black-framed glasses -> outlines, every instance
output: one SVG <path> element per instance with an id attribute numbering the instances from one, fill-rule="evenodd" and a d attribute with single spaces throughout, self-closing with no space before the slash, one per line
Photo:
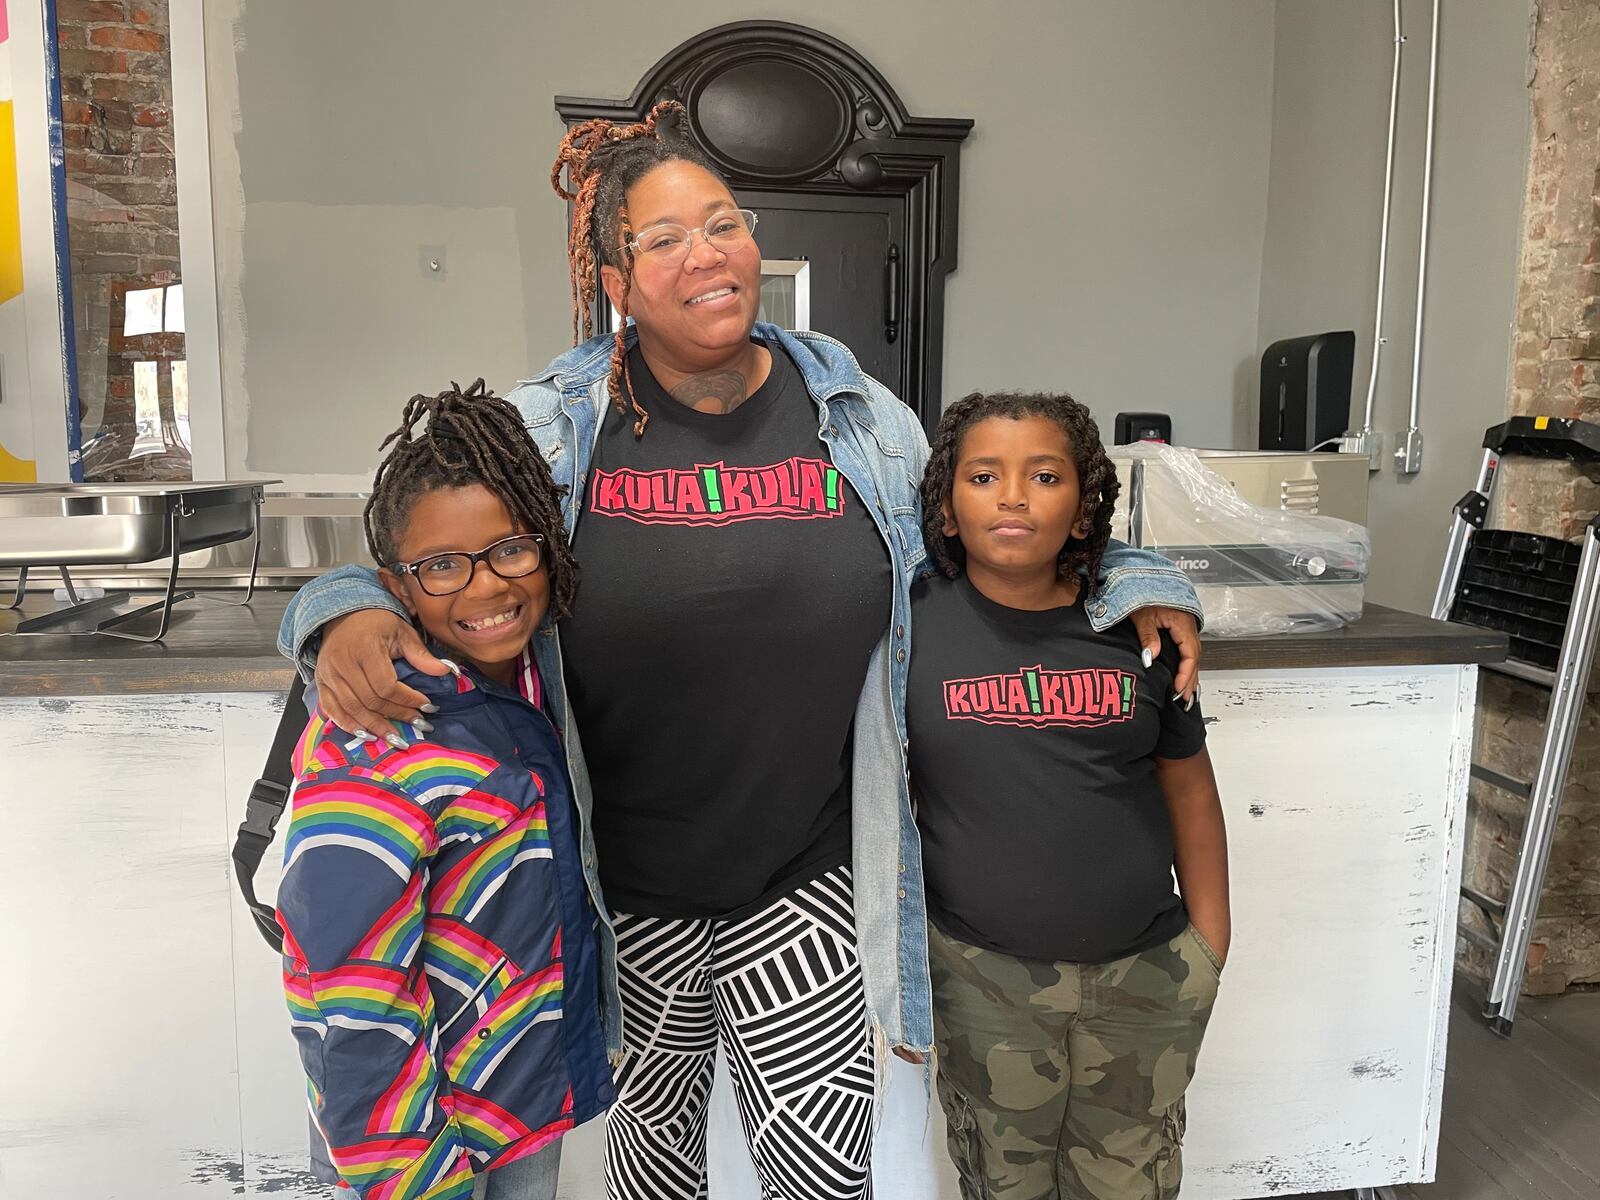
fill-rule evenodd
<path id="1" fill-rule="evenodd" d="M 480 561 L 502 578 L 510 580 L 527 576 L 537 571 L 542 561 L 542 534 L 521 534 L 501 539 L 477 552 L 447 552 L 428 556 L 409 563 L 396 563 L 390 568 L 397 574 L 414 576 L 423 591 L 432 596 L 445 596 L 464 590 L 471 582 Z"/>
<path id="2" fill-rule="evenodd" d="M 692 229 L 671 222 L 650 226 L 625 244 L 639 256 L 667 266 L 683 262 L 689 256 L 694 236 L 699 235 L 707 242 L 726 252 L 751 239 L 758 220 L 757 213 L 747 209 L 732 209 L 718 212 L 709 218 L 702 228 Z"/>

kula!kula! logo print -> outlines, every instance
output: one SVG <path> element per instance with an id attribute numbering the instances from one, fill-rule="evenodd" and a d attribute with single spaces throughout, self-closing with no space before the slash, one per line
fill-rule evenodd
<path id="1" fill-rule="evenodd" d="M 597 471 L 591 489 L 590 512 L 601 515 L 623 518 L 646 524 L 723 525 L 749 520 L 772 519 L 806 520 L 838 517 L 844 510 L 844 491 L 838 470 L 822 460 L 795 457 L 772 465 L 755 467 L 728 466 L 723 461 L 684 469 Z"/>
<path id="2" fill-rule="evenodd" d="M 1038 728 L 1054 726 L 1095 727 L 1130 721 L 1134 716 L 1136 696 L 1135 676 L 1116 669 L 1090 669 L 1067 671 L 1045 670 L 1035 665 L 1011 673 L 945 681 L 944 690 L 947 719 Z"/>

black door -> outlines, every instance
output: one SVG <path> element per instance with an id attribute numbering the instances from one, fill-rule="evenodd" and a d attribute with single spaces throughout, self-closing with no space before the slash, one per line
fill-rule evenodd
<path id="1" fill-rule="evenodd" d="M 931 432 L 940 413 L 944 281 L 956 262 L 960 145 L 972 128 L 971 120 L 912 116 L 880 73 L 851 47 L 817 30 L 778 21 L 742 21 L 707 30 L 676 47 L 648 70 L 626 100 L 556 96 L 555 107 L 568 126 L 598 118 L 619 123 L 642 122 L 660 100 L 680 103 L 684 111 L 664 114 L 668 127 L 706 150 L 740 201 L 762 217 L 755 235 L 765 258 L 809 262 L 810 328 L 831 335 L 852 350 L 863 368 L 918 412 Z M 775 278 L 763 287 L 776 309 L 782 284 Z M 610 316 L 597 305 L 596 322 L 603 328 Z"/>
<path id="2" fill-rule="evenodd" d="M 759 213 L 756 238 L 764 260 L 803 260 L 807 262 L 810 305 L 809 328 L 832 336 L 853 351 L 863 370 L 901 397 L 905 387 L 903 312 L 904 205 L 893 198 L 799 196 L 760 192 L 747 188 L 738 192 L 740 203 Z"/>

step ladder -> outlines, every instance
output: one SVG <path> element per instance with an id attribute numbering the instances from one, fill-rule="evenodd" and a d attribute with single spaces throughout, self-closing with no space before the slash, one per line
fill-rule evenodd
<path id="1" fill-rule="evenodd" d="M 1485 915 L 1494 937 L 1459 925 L 1457 935 L 1493 955 L 1495 964 L 1483 1014 L 1496 1034 L 1509 1038 L 1527 965 L 1527 957 L 1596 646 L 1596 620 L 1600 613 L 1600 515 L 1587 526 L 1580 545 L 1532 534 L 1484 528 L 1500 461 L 1515 456 L 1554 458 L 1582 464 L 1600 463 L 1600 425 L 1567 418 L 1515 417 L 1486 431 L 1482 464 L 1475 488 L 1457 503 L 1432 616 L 1494 629 L 1510 635 L 1508 661 L 1485 668 L 1538 685 L 1550 691 L 1538 766 L 1531 781 L 1517 780 L 1473 762 L 1472 777 L 1529 802 L 1510 895 L 1501 900 L 1463 885 L 1460 895 Z"/>

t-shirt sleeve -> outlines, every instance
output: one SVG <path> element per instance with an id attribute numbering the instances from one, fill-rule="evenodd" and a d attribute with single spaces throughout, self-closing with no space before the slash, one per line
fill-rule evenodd
<path id="1" fill-rule="evenodd" d="M 1160 672 L 1162 691 L 1158 699 L 1161 704 L 1161 726 L 1154 757 L 1166 759 L 1184 759 L 1197 754 L 1207 743 L 1201 703 L 1198 694 L 1193 704 L 1186 709 L 1182 700 L 1172 700 L 1172 683 L 1179 666 L 1179 656 L 1172 642 L 1163 633 L 1162 652 L 1157 664 L 1166 669 Z"/>

